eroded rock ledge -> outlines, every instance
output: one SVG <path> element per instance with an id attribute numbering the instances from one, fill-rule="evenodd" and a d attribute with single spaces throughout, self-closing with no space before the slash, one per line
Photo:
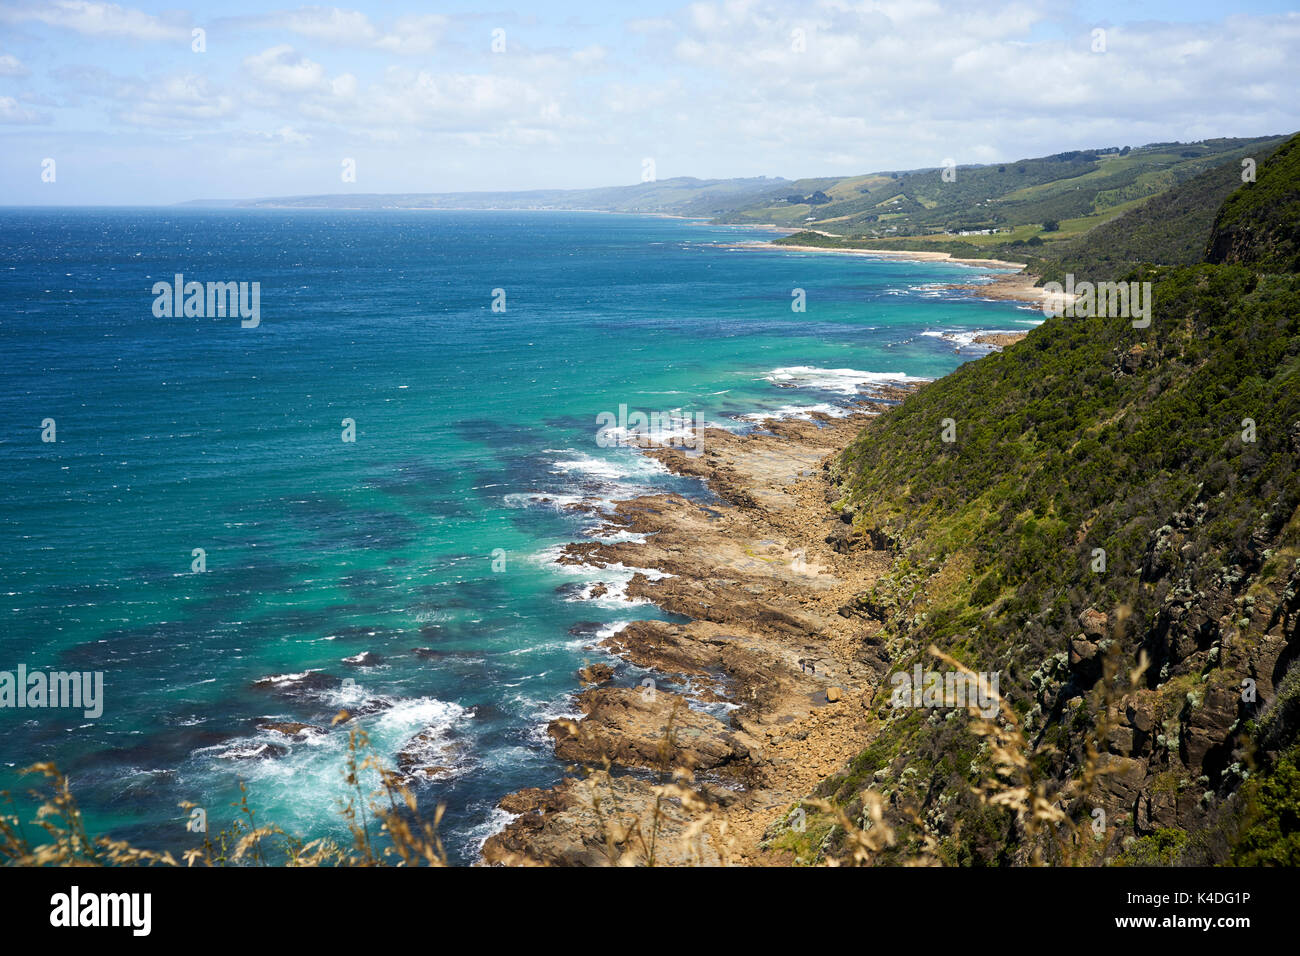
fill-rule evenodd
<path id="1" fill-rule="evenodd" d="M 653 852 L 655 864 L 779 862 L 758 848 L 766 827 L 863 746 L 870 701 L 890 662 L 872 635 L 879 625 L 861 613 L 843 613 L 889 564 L 888 539 L 859 534 L 849 537 L 822 465 L 890 403 L 879 403 L 845 418 L 769 421 L 748 436 L 712 429 L 703 433 L 703 453 L 694 457 L 673 449 L 646 450 L 675 473 L 700 477 L 722 502 L 704 503 L 676 495 L 657 495 L 621 502 L 609 520 L 613 528 L 646 534 L 644 542 L 569 544 L 561 561 L 597 567 L 619 564 L 669 575 L 636 574 L 626 591 L 691 620 L 685 624 L 639 621 L 599 643 L 620 662 L 611 672 L 584 669 L 583 682 L 597 683 L 576 697 L 582 719 L 554 721 L 548 729 L 560 758 L 573 764 L 573 775 L 554 788 L 509 794 L 499 806 L 517 817 L 484 845 L 486 863 L 604 865 L 648 862 Z"/>

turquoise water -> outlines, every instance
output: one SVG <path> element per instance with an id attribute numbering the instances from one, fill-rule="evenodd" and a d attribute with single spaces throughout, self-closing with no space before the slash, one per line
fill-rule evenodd
<path id="1" fill-rule="evenodd" d="M 447 804 L 444 833 L 455 860 L 468 863 L 504 817 L 492 808 L 503 793 L 560 779 L 544 723 L 567 712 L 593 636 L 657 611 L 611 595 L 584 601 L 583 583 L 630 576 L 556 566 L 555 549 L 592 533 L 599 517 L 564 508 L 573 501 L 606 502 L 650 488 L 702 493 L 631 450 L 597 444 L 600 412 L 679 410 L 734 429 L 751 415 L 837 408 L 864 383 L 891 376 L 938 377 L 982 352 L 956 348 L 976 330 L 1027 329 L 1042 317 L 1009 304 L 958 298 L 926 286 L 979 274 L 958 266 L 733 248 L 768 233 L 667 219 L 578 213 L 81 210 L 0 210 L 0 479 L 1 669 L 103 671 L 105 712 L 0 709 L 0 788 L 22 788 L 15 768 L 50 759 L 68 772 L 93 826 L 153 847 L 193 846 L 180 800 L 208 807 L 210 829 L 228 824 L 241 778 L 261 816 L 303 836 L 346 835 L 337 813 L 346 736 L 336 730 L 293 741 L 256 726 L 269 718 L 325 725 L 341 706 L 357 708 L 377 750 L 391 762 L 414 735 L 426 730 L 422 759 L 447 771 L 418 789 L 422 805 Z M 260 326 L 243 329 L 238 318 L 155 317 L 152 284 L 178 273 L 190 280 L 260 282 Z M 805 289 L 807 312 L 791 311 L 793 288 Z M 42 420 L 55 419 L 56 442 L 42 442 Z M 195 548 L 205 549 L 206 571 L 191 571 Z M 342 441 L 343 419 L 355 420 L 355 442 Z M 505 290 L 505 312 L 493 311 L 494 289 Z M 253 682 L 305 673 L 270 688 Z M 367 666 L 343 660 L 370 652 Z"/>

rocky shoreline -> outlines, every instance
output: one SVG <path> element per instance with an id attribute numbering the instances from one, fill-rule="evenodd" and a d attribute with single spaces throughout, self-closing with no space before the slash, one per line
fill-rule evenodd
<path id="1" fill-rule="evenodd" d="M 645 450 L 675 473 L 701 478 L 720 501 L 703 502 L 668 493 L 620 502 L 608 519 L 612 530 L 640 533 L 642 542 L 583 542 L 566 546 L 561 561 L 593 567 L 636 567 L 658 574 L 636 573 L 626 595 L 649 600 L 686 622 L 638 621 L 592 646 L 611 663 L 585 666 L 574 681 L 588 687 L 576 696 L 581 719 L 553 721 L 547 729 L 559 757 L 572 765 L 570 776 L 554 788 L 509 794 L 499 806 L 516 817 L 483 845 L 484 863 L 520 865 L 708 864 L 781 865 L 790 861 L 764 845 L 765 831 L 864 746 L 872 699 L 889 666 L 888 654 L 872 634 L 880 626 L 853 608 L 852 599 L 890 566 L 888 537 L 854 532 L 826 472 L 830 462 L 872 417 L 886 411 L 912 389 L 886 387 L 846 417 L 770 420 L 745 436 L 714 428 L 704 431 L 700 456 L 665 447 Z"/>
<path id="2" fill-rule="evenodd" d="M 946 290 L 963 292 L 973 297 L 992 300 L 1022 302 L 1042 309 L 1048 301 L 1048 292 L 1043 288 L 1035 284 L 1039 277 L 1033 273 L 1019 272 L 990 274 L 986 283 L 955 283 L 942 286 Z M 1052 299 L 1052 303 L 1058 303 L 1059 296 Z"/>

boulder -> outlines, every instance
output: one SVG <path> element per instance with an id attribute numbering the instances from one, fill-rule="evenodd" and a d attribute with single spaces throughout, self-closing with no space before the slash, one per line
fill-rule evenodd
<path id="1" fill-rule="evenodd" d="M 1130 725 L 1137 731 L 1144 734 L 1150 734 L 1156 725 L 1155 714 L 1155 696 L 1153 691 L 1141 691 L 1124 698 L 1125 715 Z"/>
<path id="2" fill-rule="evenodd" d="M 1094 643 L 1108 636 L 1108 619 L 1105 613 L 1094 608 L 1087 608 L 1078 616 L 1078 623 L 1085 639 Z"/>
<path id="3" fill-rule="evenodd" d="M 614 673 L 614 668 L 606 663 L 597 663 L 585 666 L 579 669 L 578 676 L 581 683 L 585 685 L 595 685 L 607 682 L 611 679 Z"/>
<path id="4" fill-rule="evenodd" d="M 1069 660 L 1072 667 L 1093 661 L 1097 656 L 1099 649 L 1098 644 L 1089 640 L 1081 633 L 1070 639 Z"/>

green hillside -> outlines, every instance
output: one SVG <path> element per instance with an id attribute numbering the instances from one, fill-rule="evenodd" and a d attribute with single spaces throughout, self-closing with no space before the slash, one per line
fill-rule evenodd
<path id="1" fill-rule="evenodd" d="M 1076 257 L 1090 262 L 1099 243 L 1088 243 L 1105 224 L 1123 216 L 1140 216 L 1144 207 L 1187 185 L 1192 188 L 1181 194 L 1185 220 L 1163 205 L 1147 218 L 1143 229 L 1135 219 L 1098 237 L 1109 243 L 1122 236 L 1131 244 L 1176 252 L 1176 257 L 1149 260 L 1173 265 L 1198 261 L 1203 250 L 1185 242 L 1189 229 L 1205 237 L 1211 224 L 1203 221 L 1239 182 L 1241 158 L 1261 159 L 1283 142 L 1282 136 L 1252 139 L 1220 139 L 1190 144 L 1160 144 L 1125 150 L 1089 150 L 994 166 L 958 167 L 954 182 L 944 182 L 939 169 L 897 174 L 886 185 L 863 185 L 859 197 L 810 208 L 783 210 L 779 204 L 740 210 L 723 217 L 729 221 L 771 221 L 810 230 L 779 242 L 845 247 L 861 246 L 950 252 L 960 256 L 1025 259 Z M 1151 235 L 1151 228 L 1166 229 L 1169 235 Z"/>
<path id="2" fill-rule="evenodd" d="M 1243 263 L 1262 269 L 1294 271 L 1300 270 L 1300 147 L 1293 138 L 1265 160 L 1254 188 L 1237 190 L 1223 205 L 1214 223 L 1207 256 L 1211 262 Z"/>
<path id="3" fill-rule="evenodd" d="M 1225 161 L 1112 220 L 1098 226 L 1079 238 L 1059 248 L 1053 257 L 1037 257 L 1032 267 L 1047 280 L 1062 281 L 1065 272 L 1078 276 L 1111 276 L 1120 274 L 1138 262 L 1165 265 L 1190 265 L 1203 261 L 1218 209 L 1243 184 L 1241 162 L 1245 154 L 1238 149 L 1225 156 Z M 1272 150 L 1268 148 L 1250 158 L 1262 163 Z"/>
<path id="4" fill-rule="evenodd" d="M 1300 726 L 1300 640 L 1300 278 L 1294 266 L 1297 136 L 1226 200 L 1215 226 L 1220 262 L 1154 268 L 1111 260 L 1154 288 L 1153 322 L 1139 330 L 1126 317 L 1051 318 L 1021 342 L 929 385 L 868 427 L 833 467 L 844 507 L 864 537 L 895 541 L 893 570 L 853 606 L 867 623 L 863 651 L 884 649 L 891 673 L 948 667 L 926 651 L 932 645 L 978 672 L 997 672 L 1009 711 L 1001 723 L 982 725 L 961 712 L 890 707 L 888 692 L 878 694 L 867 747 L 845 772 L 825 781 L 819 793 L 856 816 L 867 788 L 882 794 L 901 841 L 890 853 L 900 860 L 926 845 L 949 863 L 1078 862 L 1300 863 L 1297 730 Z M 1114 246 L 1134 255 L 1213 215 L 1179 201 L 1151 207 Z M 1211 196 L 1224 185 L 1217 173 L 1197 183 L 1195 193 Z"/>

